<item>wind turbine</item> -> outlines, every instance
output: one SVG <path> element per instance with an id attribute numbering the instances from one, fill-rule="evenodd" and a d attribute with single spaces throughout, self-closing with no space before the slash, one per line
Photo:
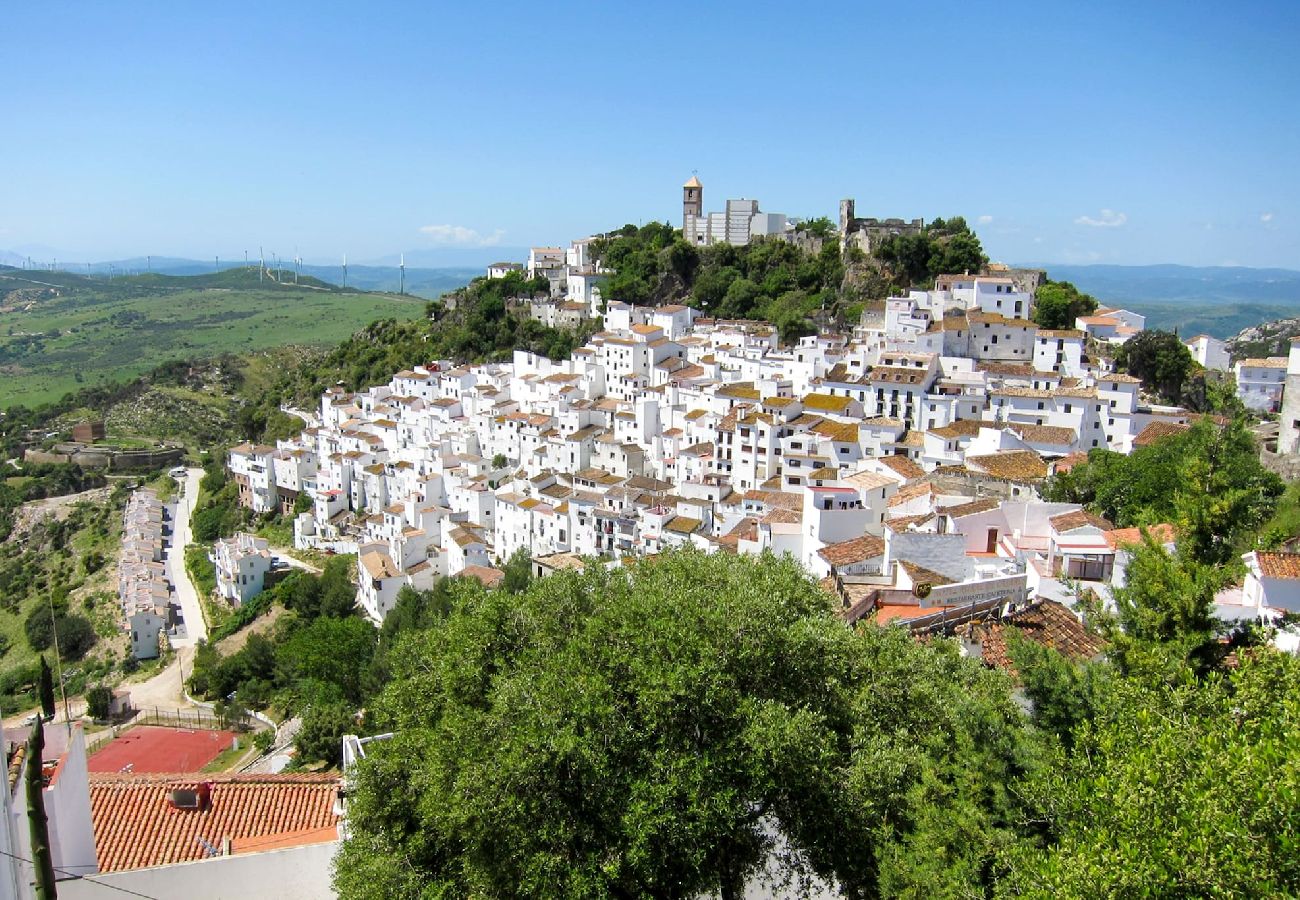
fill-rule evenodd
<path id="1" fill-rule="evenodd" d="M 347 286 L 347 260 L 346 253 L 343 253 L 342 268 L 343 273 L 342 286 L 345 287 Z"/>
<path id="2" fill-rule="evenodd" d="M 404 253 L 402 253 L 399 258 L 399 295 L 404 295 L 404 271 L 405 267 L 404 262 Z"/>
<path id="3" fill-rule="evenodd" d="M 296 255 L 294 260 L 295 264 L 295 280 L 294 282 L 295 286 L 298 285 L 300 268 L 301 264 L 301 256 Z"/>
<path id="4" fill-rule="evenodd" d="M 259 244 L 259 285 L 263 284 L 263 278 L 265 271 L 265 256 L 262 248 Z"/>

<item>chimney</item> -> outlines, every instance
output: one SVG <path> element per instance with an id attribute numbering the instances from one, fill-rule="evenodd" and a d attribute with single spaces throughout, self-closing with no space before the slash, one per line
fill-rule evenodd
<path id="1" fill-rule="evenodd" d="M 223 838 L 221 848 L 222 856 L 231 856 L 231 838 L 227 836 Z"/>

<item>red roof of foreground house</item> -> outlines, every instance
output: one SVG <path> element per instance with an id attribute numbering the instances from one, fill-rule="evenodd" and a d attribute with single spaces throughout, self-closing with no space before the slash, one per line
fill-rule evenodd
<path id="1" fill-rule="evenodd" d="M 336 840 L 338 819 L 333 807 L 340 782 L 337 774 L 243 775 L 214 775 L 201 779 L 191 776 L 92 774 L 89 781 L 96 852 L 100 872 L 110 872 L 201 860 L 211 855 L 199 838 L 217 849 L 229 837 L 234 852 L 253 852 Z M 168 796 L 173 789 L 196 790 L 203 783 L 209 784 L 208 799 L 202 809 L 174 808 Z"/>

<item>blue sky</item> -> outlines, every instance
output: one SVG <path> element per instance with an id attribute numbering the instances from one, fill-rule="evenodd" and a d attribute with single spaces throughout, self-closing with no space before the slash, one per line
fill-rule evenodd
<path id="1" fill-rule="evenodd" d="M 256 247 L 318 261 L 377 258 L 419 249 L 555 243 L 627 222 L 680 217 L 680 184 L 698 169 L 709 210 L 728 197 L 755 197 L 769 211 L 834 217 L 840 197 L 855 196 L 859 216 L 967 216 L 994 258 L 1015 262 L 1300 266 L 1300 5 L 1290 3 L 701 3 L 135 3 L 71 2 L 7 6 L 0 150 L 0 248 L 88 261 L 142 254 L 232 258 Z"/>

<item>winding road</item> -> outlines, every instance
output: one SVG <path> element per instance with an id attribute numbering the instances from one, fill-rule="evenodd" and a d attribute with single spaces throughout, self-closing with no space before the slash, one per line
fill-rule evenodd
<path id="1" fill-rule="evenodd" d="M 172 642 L 174 647 L 192 647 L 201 639 L 207 639 L 207 629 L 198 595 L 185 567 L 184 550 L 192 540 L 191 521 L 203 471 L 197 467 L 191 467 L 186 470 L 185 480 L 180 483 L 180 494 L 177 500 L 171 534 L 165 553 L 165 560 L 169 579 L 172 583 L 186 628 L 187 636 L 183 638 L 174 638 Z"/>

